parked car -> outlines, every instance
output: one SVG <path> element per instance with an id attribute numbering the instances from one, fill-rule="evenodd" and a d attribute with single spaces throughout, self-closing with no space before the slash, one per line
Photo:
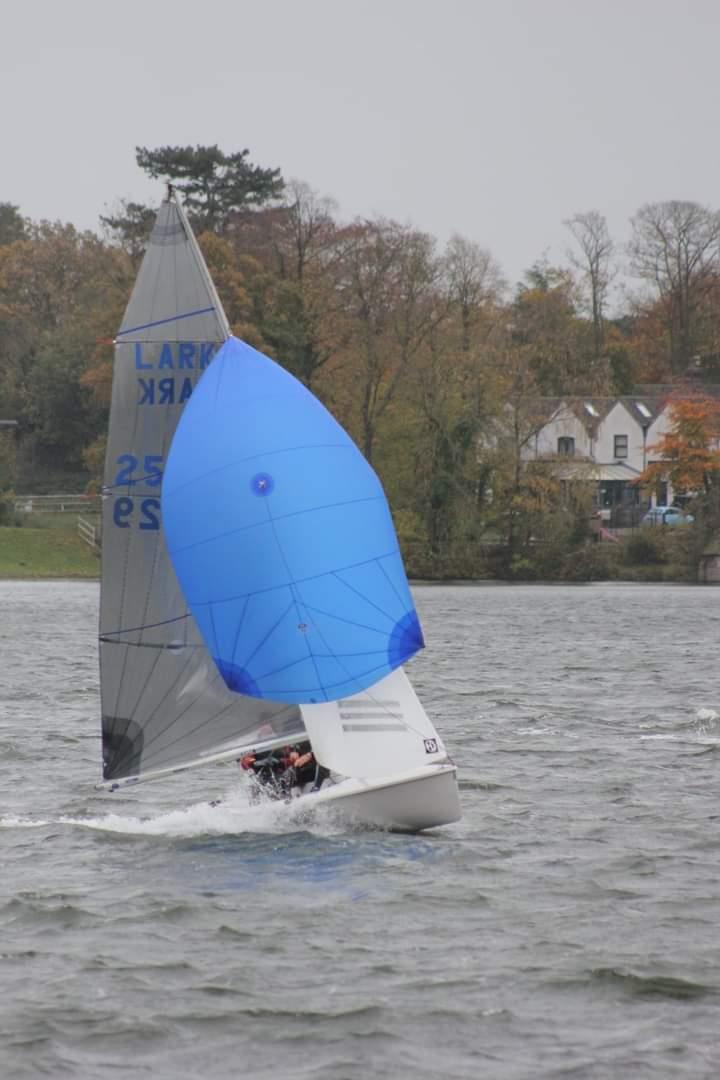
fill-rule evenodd
<path id="1" fill-rule="evenodd" d="M 674 525 L 689 524 L 694 521 L 693 515 L 684 512 L 680 507 L 674 506 L 663 506 L 659 505 L 648 510 L 641 520 L 641 525 L 645 526 L 658 525 Z"/>

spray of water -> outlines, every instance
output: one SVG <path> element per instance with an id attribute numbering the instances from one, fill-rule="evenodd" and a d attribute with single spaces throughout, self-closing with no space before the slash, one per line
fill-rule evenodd
<path id="1" fill-rule="evenodd" d="M 246 833 L 282 834 L 296 832 L 299 828 L 325 837 L 345 830 L 324 807 L 310 808 L 282 802 L 268 801 L 250 804 L 246 792 L 234 786 L 221 800 L 214 803 L 200 802 L 181 809 L 176 809 L 148 817 L 127 816 L 114 813 L 100 816 L 77 817 L 63 816 L 54 819 L 24 818 L 9 816 L 0 818 L 0 828 L 13 829 L 59 825 L 125 835 L 181 837 L 235 835 Z"/>

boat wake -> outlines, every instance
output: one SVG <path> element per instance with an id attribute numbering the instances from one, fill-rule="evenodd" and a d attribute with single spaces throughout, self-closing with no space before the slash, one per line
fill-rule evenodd
<path id="1" fill-rule="evenodd" d="M 296 807 L 292 803 L 264 802 L 253 805 L 249 803 L 245 792 L 234 788 L 220 800 L 213 803 L 202 802 L 149 817 L 127 816 L 114 813 L 93 817 L 64 816 L 56 818 L 27 818 L 8 816 L 0 818 L 0 829 L 40 828 L 59 825 L 128 836 L 155 836 L 185 838 L 204 836 L 223 836 L 247 833 L 267 833 L 282 834 L 303 831 L 325 836 L 348 831 L 348 826 L 337 823 L 331 813 L 322 807 L 313 808 L 311 814 L 306 807 Z"/>
<path id="2" fill-rule="evenodd" d="M 697 709 L 693 718 L 669 730 L 640 735 L 641 741 L 650 741 L 691 742 L 706 745 L 720 745 L 720 712 L 710 707 L 702 707 Z"/>
<path id="3" fill-rule="evenodd" d="M 701 708 L 697 710 L 695 718 L 692 725 L 697 741 L 704 744 L 720 744 L 720 713 L 711 708 Z"/>

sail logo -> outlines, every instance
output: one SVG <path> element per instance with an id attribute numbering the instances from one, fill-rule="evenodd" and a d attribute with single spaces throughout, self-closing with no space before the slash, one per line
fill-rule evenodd
<path id="1" fill-rule="evenodd" d="M 218 347 L 218 342 L 209 342 L 203 343 L 187 341 L 152 343 L 135 342 L 134 347 L 135 370 L 205 370 Z M 159 346 L 159 355 L 156 354 Z"/>
<path id="2" fill-rule="evenodd" d="M 218 346 L 218 342 L 204 342 L 180 341 L 159 343 L 134 342 L 134 359 L 136 372 L 147 372 L 154 371 L 163 372 L 163 377 L 138 376 L 138 405 L 183 405 L 191 396 L 198 373 L 208 366 Z M 193 371 L 192 375 L 175 373 Z"/>
<path id="3" fill-rule="evenodd" d="M 138 378 L 138 405 L 167 405 L 184 404 L 192 394 L 194 380 L 190 377 L 179 379 L 167 377 L 162 379 L 146 378 Z"/>

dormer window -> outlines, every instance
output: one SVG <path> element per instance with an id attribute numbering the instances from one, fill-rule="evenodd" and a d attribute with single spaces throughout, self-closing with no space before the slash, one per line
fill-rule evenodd
<path id="1" fill-rule="evenodd" d="M 614 457 L 617 459 L 626 459 L 628 456 L 628 435 L 614 435 Z"/>
<path id="2" fill-rule="evenodd" d="M 574 456 L 575 450 L 575 442 L 574 437 L 563 436 L 558 438 L 557 443 L 557 452 L 559 456 Z"/>

